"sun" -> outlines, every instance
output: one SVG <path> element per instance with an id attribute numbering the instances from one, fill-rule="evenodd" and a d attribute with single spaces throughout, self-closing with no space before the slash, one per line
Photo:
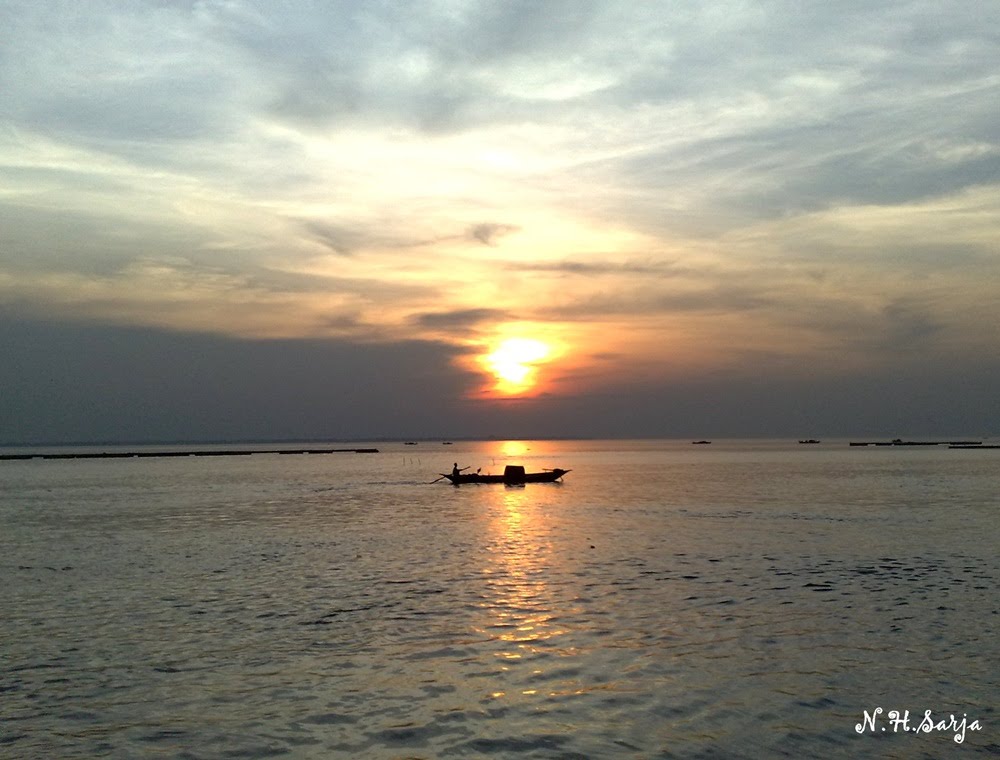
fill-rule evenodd
<path id="1" fill-rule="evenodd" d="M 496 379 L 495 390 L 506 395 L 517 395 L 529 391 L 537 383 L 537 366 L 548 358 L 552 351 L 549 345 L 539 340 L 526 338 L 509 338 L 500 343 L 493 352 L 483 357 L 483 363 Z"/>

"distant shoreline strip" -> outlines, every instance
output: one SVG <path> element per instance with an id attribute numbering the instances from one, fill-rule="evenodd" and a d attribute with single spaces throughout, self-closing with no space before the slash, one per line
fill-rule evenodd
<path id="1" fill-rule="evenodd" d="M 943 445 L 952 448 L 990 448 L 990 446 L 983 446 L 981 441 L 909 441 L 897 439 L 890 441 L 880 441 L 858 442 L 852 441 L 848 444 L 853 447 L 878 446 L 886 447 L 891 446 L 939 446 Z"/>
<path id="2" fill-rule="evenodd" d="M 325 448 L 319 449 L 243 450 L 213 450 L 167 451 L 68 453 L 40 454 L 36 453 L 22 454 L 0 454 L 0 461 L 43 459 L 109 459 L 178 457 L 245 456 L 256 454 L 280 454 L 284 455 L 297 454 L 317 454 L 350 453 L 368 454 L 379 453 L 378 448 Z"/>

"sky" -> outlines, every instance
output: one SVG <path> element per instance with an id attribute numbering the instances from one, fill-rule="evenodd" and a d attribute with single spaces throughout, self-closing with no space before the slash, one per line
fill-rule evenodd
<path id="1" fill-rule="evenodd" d="M 1000 4 L 989 2 L 593 2 L 586 0 L 371 2 L 140 2 L 0 0 L 0 443 L 472 437 L 758 437 L 1000 435 Z"/>

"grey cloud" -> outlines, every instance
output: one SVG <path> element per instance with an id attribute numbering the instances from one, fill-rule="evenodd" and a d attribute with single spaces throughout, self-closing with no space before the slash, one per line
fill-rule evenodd
<path id="1" fill-rule="evenodd" d="M 770 436 L 801 437 L 808 434 L 829 437 L 907 435 L 932 437 L 990 432 L 989 423 L 1000 415 L 1000 400 L 995 392 L 995 381 L 1000 365 L 994 357 L 971 358 L 961 363 L 961 373 L 952 362 L 933 356 L 911 356 L 860 372 L 788 361 L 788 357 L 761 355 L 737 369 L 698 373 L 695 377 L 670 377 L 618 387 L 608 392 L 553 397 L 505 405 L 505 409 L 468 410 L 476 429 L 495 431 L 498 436 L 548 437 L 580 434 L 623 437 L 759 437 L 764 430 Z M 919 399 L 919 403 L 905 403 L 909 399 Z"/>
<path id="2" fill-rule="evenodd" d="M 307 128 L 371 124 L 404 126 L 430 132 L 444 132 L 486 123 L 517 122 L 552 113 L 497 91 L 496 82 L 512 76 L 511 67 L 544 65 L 572 56 L 582 60 L 593 34 L 596 2 L 561 2 L 472 3 L 461 9 L 437 8 L 430 4 L 384 8 L 345 3 L 310 8 L 309 14 L 295 13 L 267 16 L 218 10 L 214 27 L 256 75 L 271 113 Z"/>
<path id="3" fill-rule="evenodd" d="M 84 8 L 64 4 L 56 13 L 51 5 L 9 3 L 7 54 L 0 58 L 0 79 L 6 92 L 0 115 L 34 132 L 123 155 L 141 156 L 153 146 L 226 136 L 236 123 L 231 110 L 233 95 L 240 91 L 222 59 L 198 30 L 194 17 L 178 8 L 110 4 L 102 9 L 96 2 Z M 178 46 L 191 45 L 190 56 L 177 55 Z"/>
<path id="4" fill-rule="evenodd" d="M 123 141 L 144 144 L 214 138 L 231 130 L 218 104 L 218 83 L 211 83 L 212 76 L 201 82 L 177 81 L 165 78 L 158 81 L 90 83 L 79 92 L 69 92 L 48 96 L 32 105 L 22 113 L 23 121 L 42 134 L 72 133 L 82 142 L 105 147 L 119 146 Z"/>
<path id="5" fill-rule="evenodd" d="M 341 2 L 271 14 L 268 6 L 234 4 L 186 9 L 111 5 L 126 21 L 119 31 L 91 9 L 67 17 L 54 34 L 46 28 L 49 13 L 26 4 L 15 29 L 20 48 L 6 57 L 0 75 L 9 92 L 4 112 L 17 122 L 72 138 L 100 138 L 104 147 L 137 160 L 150 160 L 144 143 L 226 139 L 264 110 L 317 129 L 346 124 L 394 125 L 438 131 L 504 123 L 575 124 L 583 113 L 631 114 L 636 107 L 648 105 L 698 111 L 713 128 L 733 122 L 740 136 L 692 136 L 686 146 L 655 147 L 606 164 L 595 174 L 650 193 L 649 220 L 671 186 L 709 182 L 716 201 L 721 180 L 737 178 L 726 203 L 760 213 L 821 206 L 834 198 L 895 199 L 933 192 L 939 179 L 950 189 L 997 177 L 997 164 L 976 162 L 922 175 L 885 151 L 884 135 L 902 131 L 899 141 L 929 133 L 996 141 L 997 87 L 991 80 L 998 58 L 987 29 L 1000 22 L 1000 10 L 978 7 L 977 15 L 928 10 L 922 4 L 809 6 L 675 5 L 668 7 L 570 2 L 471 3 L 458 11 L 423 5 L 387 7 Z M 571 71 L 607 77 L 608 85 L 562 103 L 502 91 L 526 67 L 540 72 L 570 62 Z M 56 83 L 48 74 L 63 66 L 78 34 L 84 43 L 87 76 Z M 751 95 L 770 113 L 743 128 L 726 113 Z M 796 75 L 828 77 L 839 83 L 833 91 L 796 93 L 790 81 Z M 786 107 L 807 94 L 811 106 L 798 114 Z M 114 68 L 134 64 L 138 50 L 151 62 L 141 69 Z M 19 68 L 15 55 L 30 60 L 37 69 Z M 31 79 L 46 78 L 50 86 L 38 92 Z M 398 68 L 411 58 L 416 63 L 408 73 Z M 171 148 L 158 161 L 178 160 Z"/>
<path id="6" fill-rule="evenodd" d="M 308 234 L 315 240 L 339 255 L 348 256 L 352 255 L 363 245 L 367 238 L 366 233 L 360 229 L 337 225 L 332 223 L 316 221 L 307 221 L 303 225 Z"/>
<path id="7" fill-rule="evenodd" d="M 656 264 L 599 262 L 589 261 L 570 261 L 531 262 L 511 264 L 506 267 L 511 270 L 543 272 L 587 276 L 618 275 L 641 275 L 648 274 L 663 275 L 676 274 L 682 271 L 674 264 L 665 262 Z"/>
<path id="8" fill-rule="evenodd" d="M 405 283 L 388 280 L 357 277 L 345 277 L 328 274 L 290 272 L 247 260 L 246 254 L 242 250 L 219 255 L 214 252 L 212 256 L 165 259 L 137 259 L 135 263 L 161 266 L 179 274 L 194 282 L 217 278 L 229 284 L 232 289 L 244 290 L 249 300 L 257 293 L 282 296 L 307 295 L 340 295 L 357 296 L 374 303 L 387 302 L 416 297 L 433 297 L 438 291 L 434 286 Z M 328 326 L 362 326 L 355 314 L 346 319 L 343 315 L 336 315 L 328 321 Z M 127 274 L 130 262 L 114 274 Z"/>
<path id="9" fill-rule="evenodd" d="M 932 311 L 913 298 L 894 300 L 882 309 L 882 323 L 876 326 L 875 334 L 866 339 L 875 341 L 875 348 L 895 353 L 905 353 L 926 350 L 932 346 L 935 338 L 943 334 L 945 326 L 940 320 L 932 316 Z"/>
<path id="10" fill-rule="evenodd" d="M 350 334 L 353 336 L 360 336 L 370 331 L 369 326 L 364 323 L 357 314 L 331 314 L 323 322 L 324 326 L 335 329 L 342 334 Z"/>
<path id="11" fill-rule="evenodd" d="M 356 76 L 339 68 L 335 62 L 318 61 L 300 71 L 289 72 L 286 82 L 276 81 L 271 85 L 274 92 L 269 107 L 274 114 L 291 121 L 306 124 L 320 124 L 334 121 L 342 123 L 357 115 L 366 107 L 371 107 L 370 96 L 363 89 Z"/>
<path id="12" fill-rule="evenodd" d="M 754 218 L 767 218 L 845 203 L 903 203 L 999 180 L 998 154 L 945 164 L 912 153 L 930 139 L 998 145 L 1000 139 L 995 114 L 1000 106 L 1000 88 L 993 77 L 999 60 L 983 19 L 897 3 L 891 7 L 790 7 L 771 13 L 758 6 L 749 19 L 734 13 L 734 25 L 712 26 L 710 5 L 703 16 L 681 12 L 658 17 L 627 78 L 595 97 L 628 111 L 639 103 L 678 109 L 685 118 L 704 120 L 704 128 L 695 125 L 687 135 L 597 164 L 578 167 L 581 183 L 613 183 L 632 190 L 627 204 L 611 205 L 605 212 L 654 231 L 673 228 L 696 234 L 727 229 Z M 1000 12 L 993 7 L 984 14 L 1000 23 Z M 681 205 L 674 205 L 672 188 L 681 190 Z"/>
<path id="13" fill-rule="evenodd" d="M 244 265 L 237 258 L 219 269 L 243 276 L 248 287 L 272 293 L 305 294 L 360 293 L 374 301 L 390 301 L 416 297 L 427 298 L 439 294 L 435 286 L 396 282 L 388 280 L 354 277 L 343 277 L 326 274 L 291 272 L 260 265 Z"/>
<path id="14" fill-rule="evenodd" d="M 376 222 L 344 224 L 320 220 L 299 220 L 309 237 L 339 255 L 351 256 L 367 248 L 378 246 L 396 249 L 405 249 L 458 240 L 472 240 L 490 247 L 497 245 L 501 238 L 517 231 L 519 226 L 497 223 L 480 223 L 471 227 L 463 234 L 442 234 L 435 237 L 407 237 L 404 232 L 408 225 L 405 220 L 381 219 Z"/>
<path id="15" fill-rule="evenodd" d="M 343 224 L 320 220 L 298 220 L 309 239 L 319 243 L 338 255 L 349 257 L 375 247 L 404 250 L 467 237 L 463 235 L 443 235 L 435 237 L 423 237 L 407 234 L 409 227 L 406 219 L 380 218 L 372 221 Z"/>
<path id="16" fill-rule="evenodd" d="M 633 291 L 598 295 L 538 309 L 534 314 L 549 319 L 574 320 L 587 320 L 613 316 L 618 317 L 629 316 L 664 315 L 674 313 L 708 313 L 743 312 L 782 307 L 787 303 L 786 299 L 772 295 L 762 288 L 727 286 L 703 287 L 693 291 L 657 293 L 649 287 L 640 287 Z"/>
<path id="17" fill-rule="evenodd" d="M 1000 86 L 980 104 L 948 103 L 948 99 L 910 108 L 920 111 L 901 115 L 898 110 L 832 115 L 825 123 L 771 124 L 750 127 L 737 135 L 691 139 L 686 145 L 655 148 L 599 166 L 580 167 L 585 182 L 612 181 L 629 187 L 638 197 L 608 211 L 655 232 L 672 227 L 693 234 L 712 234 L 760 218 L 767 219 L 825 209 L 835 205 L 906 204 L 1000 181 L 1000 132 L 984 136 L 976 126 L 975 112 L 1000 108 Z M 934 140 L 942 144 L 970 142 L 993 146 L 993 152 L 946 161 L 929 154 Z M 673 205 L 672 187 L 682 189 L 677 201 L 686 205 L 693 196 L 696 205 L 675 207 L 672 213 L 663 213 Z M 938 110 L 962 112 L 963 123 L 937 115 Z"/>
<path id="18" fill-rule="evenodd" d="M 105 206 L 85 209 L 21 205 L 0 202 L 0 268 L 13 272 L 67 272 L 98 276 L 113 276 L 138 258 L 163 255 L 175 256 L 178 249 L 188 252 L 196 250 L 207 241 L 203 231 L 187 227 L 170 227 L 169 222 L 122 218 L 108 204 L 108 185 L 94 187 L 94 197 Z"/>
<path id="19" fill-rule="evenodd" d="M 459 24 L 452 26 L 442 43 L 434 46 L 452 61 L 474 61 L 482 64 L 514 59 L 542 57 L 576 52 L 588 37 L 600 6 L 595 0 L 553 0 L 543 3 L 526 0 L 498 3 L 482 0 L 469 5 Z"/>
<path id="20" fill-rule="evenodd" d="M 108 440 L 179 440 L 364 438 L 389 434 L 433 434 L 456 415 L 455 404 L 474 380 L 450 366 L 456 350 L 434 342 L 354 343 L 336 340 L 241 340 L 147 329 L 25 321 L 0 311 L 0 388 L 0 428 L 3 444 Z"/>
<path id="21" fill-rule="evenodd" d="M 483 322 L 498 321 L 508 318 L 508 313 L 502 310 L 483 308 L 436 312 L 429 312 L 415 315 L 413 322 L 422 327 L 434 329 L 461 330 L 472 328 Z"/>
<path id="22" fill-rule="evenodd" d="M 916 2 L 899 2 L 885 5 L 857 2 L 831 4 L 677 4 L 668 11 L 634 9 L 630 22 L 645 16 L 643 24 L 633 24 L 629 47 L 634 53 L 630 73 L 612 95 L 625 103 L 699 99 L 698 95 L 741 95 L 752 93 L 776 99 L 795 75 L 826 75 L 849 82 L 861 81 L 860 88 L 849 91 L 854 101 L 867 89 L 878 88 L 891 104 L 898 89 L 991 75 L 997 57 L 992 31 L 1000 17 L 998 8 L 980 6 L 971 14 L 960 3 L 950 8 Z"/>
<path id="23" fill-rule="evenodd" d="M 460 400 L 476 379 L 457 372 L 450 364 L 461 349 L 433 342 L 355 343 L 333 340 L 250 341 L 131 328 L 25 321 L 0 311 L 0 388 L 0 427 L 3 443 L 79 442 L 103 440 L 130 441 L 324 439 L 419 436 L 480 436 L 487 432 L 501 437 L 718 436 L 884 435 L 897 432 L 930 435 L 984 432 L 983 425 L 1000 417 L 1000 399 L 994 390 L 1000 367 L 995 356 L 962 357 L 916 351 L 860 373 L 816 369 L 811 363 L 762 353 L 740 368 L 621 385 L 610 391 L 497 404 Z"/>
<path id="24" fill-rule="evenodd" d="M 516 232 L 519 228 L 513 225 L 490 223 L 481 223 L 472 227 L 469 233 L 472 238 L 487 246 L 491 246 L 496 245 L 498 239 L 506 235 Z"/>

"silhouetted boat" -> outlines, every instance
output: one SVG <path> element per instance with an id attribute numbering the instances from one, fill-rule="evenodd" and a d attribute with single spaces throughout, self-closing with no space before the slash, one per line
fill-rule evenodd
<path id="1" fill-rule="evenodd" d="M 692 441 L 693 446 L 694 445 L 704 445 L 711 444 L 711 441 L 707 440 L 698 440 L 696 441 Z"/>
<path id="2" fill-rule="evenodd" d="M 523 466 L 507 465 L 502 475 L 484 475 L 479 472 L 466 474 L 440 474 L 454 485 L 469 484 L 481 484 L 502 483 L 508 485 L 522 485 L 528 483 L 550 483 L 559 480 L 570 471 L 558 468 L 536 473 L 526 473 Z"/>
<path id="3" fill-rule="evenodd" d="M 799 440 L 798 443 L 801 444 L 816 444 L 820 443 L 820 440 L 814 439 L 806 439 L 802 440 Z"/>

